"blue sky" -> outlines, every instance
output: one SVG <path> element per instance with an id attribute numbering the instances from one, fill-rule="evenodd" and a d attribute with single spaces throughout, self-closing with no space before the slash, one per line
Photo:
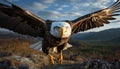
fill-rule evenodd
<path id="1" fill-rule="evenodd" d="M 117 0 L 8 0 L 11 2 L 17 5 L 30 11 L 40 17 L 44 19 L 59 20 L 72 20 L 79 17 L 92 12 L 105 8 L 109 6 L 115 2 Z M 112 23 L 104 26 L 104 27 L 93 29 L 88 31 L 98 31 L 111 28 L 120 28 L 120 24 L 119 22 L 120 20 L 120 16 L 119 16 L 117 21 L 112 21 Z M 0 0 L 0 2 L 4 3 L 3 0 Z"/>

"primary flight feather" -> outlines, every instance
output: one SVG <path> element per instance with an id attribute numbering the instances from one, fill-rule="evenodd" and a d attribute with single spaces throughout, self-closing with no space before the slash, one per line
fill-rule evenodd
<path id="1" fill-rule="evenodd" d="M 22 34 L 34 36 L 38 36 L 43 38 L 42 44 L 42 48 L 43 52 L 49 56 L 50 63 L 54 64 L 54 60 L 53 57 L 49 51 L 49 50 L 55 48 L 53 47 L 57 47 L 57 52 L 59 53 L 58 62 L 61 64 L 63 60 L 62 51 L 67 45 L 68 43 L 68 41 L 72 34 L 74 34 L 81 31 L 90 30 L 88 29 L 104 26 L 104 24 L 108 24 L 111 23 L 107 20 L 113 20 L 117 19 L 112 16 L 116 16 L 120 15 L 120 14 L 117 13 L 120 12 L 120 0 L 117 0 L 115 3 L 107 8 L 100 10 L 97 11 L 80 17 L 74 20 L 65 20 L 61 21 L 45 20 L 33 14 L 27 10 L 24 9 L 18 6 L 7 1 L 10 5 L 11 6 L 0 3 L 0 27 L 9 29 Z"/>

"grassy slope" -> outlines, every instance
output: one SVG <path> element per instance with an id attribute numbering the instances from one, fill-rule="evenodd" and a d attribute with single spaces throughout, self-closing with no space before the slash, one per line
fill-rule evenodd
<path id="1" fill-rule="evenodd" d="M 78 44 L 82 43 L 82 42 L 87 44 L 91 46 L 120 46 L 120 34 L 119 36 L 120 32 L 120 28 L 116 28 L 118 29 L 111 29 L 98 32 L 85 33 L 79 34 L 78 34 L 74 36 L 73 37 L 70 42 L 75 43 L 77 40 L 77 43 L 80 43 Z"/>
<path id="2" fill-rule="evenodd" d="M 16 38 L 0 38 L 0 53 L 9 53 L 13 55 L 16 55 L 27 56 L 31 54 L 37 53 L 37 52 L 33 50 L 28 47 L 30 44 L 28 41 L 24 41 Z"/>
<path id="3" fill-rule="evenodd" d="M 86 56 L 98 57 L 107 56 L 107 57 L 109 56 L 116 57 L 120 57 L 120 56 L 117 55 L 120 55 L 120 34 L 119 36 L 120 32 L 120 29 L 109 29 L 111 30 L 107 30 L 96 33 L 97 32 L 93 33 L 95 32 L 90 33 L 86 33 L 78 34 L 72 37 L 74 38 L 71 38 L 70 43 L 72 43 L 74 45 L 82 47 L 83 48 L 75 48 L 79 50 L 75 50 L 78 51 L 79 51 L 81 55 Z"/>
<path id="4" fill-rule="evenodd" d="M 118 58 L 119 57 L 120 59 L 120 45 L 115 45 L 113 44 L 114 45 L 111 44 L 106 43 L 108 44 L 104 43 L 103 42 L 103 46 L 102 43 L 100 46 L 100 44 L 96 42 L 91 43 L 80 41 L 82 42 L 75 40 L 77 41 L 74 41 L 78 43 L 76 47 L 73 48 L 74 49 L 75 48 L 75 50 L 73 50 L 74 52 L 80 54 L 81 56 L 92 57 L 96 58 L 107 57 L 111 57 Z M 79 48 L 78 46 L 79 44 Z"/>

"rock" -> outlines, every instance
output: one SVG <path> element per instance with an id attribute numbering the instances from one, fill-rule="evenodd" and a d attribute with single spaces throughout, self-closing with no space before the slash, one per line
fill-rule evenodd
<path id="1" fill-rule="evenodd" d="M 0 69 L 6 69 L 10 67 L 12 63 L 8 60 L 1 60 L 0 63 Z"/>
<path id="2" fill-rule="evenodd" d="M 5 52 L 1 52 L 0 55 L 0 57 L 5 57 L 13 55 L 11 54 L 13 53 Z"/>
<path id="3" fill-rule="evenodd" d="M 106 59 L 100 58 L 85 58 L 79 55 L 80 54 L 73 55 L 73 54 L 71 55 L 69 54 L 70 57 L 66 57 L 66 60 L 65 58 L 62 65 L 61 63 L 61 65 L 57 63 L 53 65 L 51 65 L 48 63 L 48 59 L 47 56 L 46 56 L 42 54 L 43 55 L 33 55 L 25 57 L 13 55 L 12 56 L 4 57 L 0 58 L 0 69 L 119 69 L 120 67 L 120 61 L 119 61 L 120 59 L 116 59 L 115 61 L 110 61 L 112 62 L 108 61 L 104 60 Z"/>
<path id="4" fill-rule="evenodd" d="M 19 69 L 15 66 L 10 66 L 9 69 Z"/>
<path id="5" fill-rule="evenodd" d="M 82 63 L 87 60 L 78 54 L 75 55 L 72 55 L 70 58 L 70 60 L 72 60 L 76 61 L 80 63 Z"/>
<path id="6" fill-rule="evenodd" d="M 29 66 L 24 64 L 25 65 L 20 65 L 19 64 L 18 69 L 29 69 Z"/>
<path id="7" fill-rule="evenodd" d="M 81 64 L 66 64 L 62 65 L 55 65 L 43 66 L 42 69 L 81 69 Z"/>

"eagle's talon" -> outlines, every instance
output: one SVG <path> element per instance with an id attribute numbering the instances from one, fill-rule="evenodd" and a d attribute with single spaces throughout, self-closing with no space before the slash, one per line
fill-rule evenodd
<path id="1" fill-rule="evenodd" d="M 58 63 L 61 64 L 62 64 L 63 60 L 63 56 L 61 52 L 58 57 Z"/>
<path id="2" fill-rule="evenodd" d="M 54 64 L 55 63 L 54 60 L 55 59 L 54 56 L 53 56 L 49 54 L 48 57 L 50 64 Z"/>

